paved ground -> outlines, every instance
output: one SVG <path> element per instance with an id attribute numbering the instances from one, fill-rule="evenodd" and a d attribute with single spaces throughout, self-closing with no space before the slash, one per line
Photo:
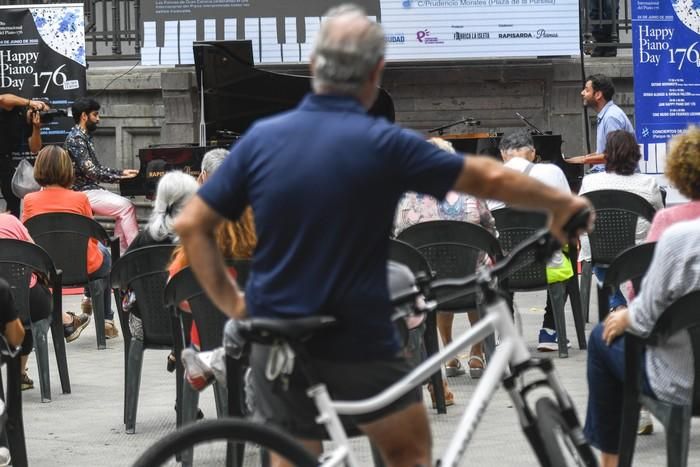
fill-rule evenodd
<path id="1" fill-rule="evenodd" d="M 122 424 L 123 364 L 123 342 L 120 338 L 108 341 L 108 350 L 96 351 L 94 329 L 92 324 L 77 341 L 67 345 L 73 394 L 62 395 L 53 358 L 51 359 L 53 399 L 51 403 L 40 403 L 35 359 L 30 360 L 30 375 L 36 380 L 37 388 L 24 392 L 25 427 L 30 465 L 35 466 L 71 465 L 76 466 L 129 466 L 142 451 L 156 440 L 174 429 L 175 421 L 174 403 L 175 393 L 174 376 L 165 370 L 167 351 L 146 351 L 141 384 L 140 403 L 135 435 L 126 435 Z M 500 466 L 524 466 L 537 464 L 522 434 L 506 393 L 501 390 L 495 395 L 465 456 L 463 465 Z M 437 415 L 430 409 L 436 457 L 445 446 L 476 384 L 467 376 L 449 379 L 457 401 L 445 415 Z M 585 375 L 585 352 L 573 347 L 569 359 L 555 359 L 556 367 L 577 405 L 580 417 L 584 415 L 587 390 Z M 541 320 L 544 293 L 517 294 L 516 300 L 522 320 L 524 337 L 533 349 Z M 657 434 L 639 439 L 635 466 L 665 466 L 664 437 L 657 422 Z M 691 441 L 690 465 L 700 465 L 700 449 L 698 423 L 694 423 Z M 207 389 L 202 395 L 200 405 L 207 418 L 215 416 L 212 391 Z M 67 310 L 79 310 L 79 297 L 71 296 L 63 300 Z M 359 439 L 356 443 L 362 451 L 363 462 L 369 463 L 365 441 Z M 575 336 L 571 315 L 567 314 L 569 336 Z M 465 326 L 466 317 L 458 317 L 455 322 L 460 327 Z"/>

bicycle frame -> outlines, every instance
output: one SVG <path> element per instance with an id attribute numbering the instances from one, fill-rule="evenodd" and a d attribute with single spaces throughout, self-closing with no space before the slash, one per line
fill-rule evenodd
<path id="1" fill-rule="evenodd" d="M 321 466 L 327 467 L 344 463 L 350 467 L 359 467 L 360 463 L 350 449 L 347 436 L 340 421 L 339 415 L 355 415 L 373 412 L 390 404 L 412 389 L 421 385 L 431 374 L 441 370 L 442 362 L 455 358 L 461 350 L 482 341 L 497 330 L 502 341 L 496 349 L 444 453 L 440 458 L 440 466 L 456 466 L 464 453 L 493 395 L 503 379 L 510 373 L 510 368 L 522 365 L 531 360 L 531 355 L 525 343 L 519 335 L 512 320 L 509 306 L 501 296 L 495 296 L 485 306 L 487 313 L 468 331 L 458 337 L 438 353 L 433 355 L 400 380 L 374 397 L 359 401 L 332 401 L 324 384 L 316 384 L 307 391 L 309 397 L 313 398 L 320 414 L 316 421 L 320 424 L 324 424 L 332 440 L 339 446 L 330 453 Z M 554 381 L 549 382 L 556 393 L 562 387 Z M 514 406 L 520 410 L 525 406 L 522 402 L 514 400 Z M 520 422 L 526 427 L 526 417 L 519 411 Z M 514 399 L 520 395 L 517 391 L 509 390 L 510 397 Z"/>

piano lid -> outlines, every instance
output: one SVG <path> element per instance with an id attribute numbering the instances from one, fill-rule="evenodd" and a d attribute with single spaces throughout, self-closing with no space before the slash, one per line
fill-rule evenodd
<path id="1" fill-rule="evenodd" d="M 195 66 L 199 89 L 204 88 L 204 107 L 207 141 L 220 139 L 227 131 L 242 134 L 257 119 L 288 110 L 296 106 L 311 89 L 311 77 L 272 72 L 256 68 L 253 62 L 252 42 L 248 40 L 243 41 L 200 41 L 194 43 Z M 393 122 L 395 117 L 393 102 L 390 95 L 381 88 L 377 99 L 369 114 L 383 116 Z"/>

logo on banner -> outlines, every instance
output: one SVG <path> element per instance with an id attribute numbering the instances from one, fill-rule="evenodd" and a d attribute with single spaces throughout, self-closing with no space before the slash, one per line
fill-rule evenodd
<path id="1" fill-rule="evenodd" d="M 490 32 L 470 32 L 466 33 L 456 32 L 454 34 L 454 40 L 460 41 L 461 40 L 490 39 Z"/>
<path id="2" fill-rule="evenodd" d="M 535 36 L 537 39 L 548 38 L 556 38 L 558 37 L 558 33 L 551 33 L 546 31 L 546 29 L 538 29 Z"/>
<path id="3" fill-rule="evenodd" d="M 499 33 L 498 36 L 499 39 L 516 39 L 533 38 L 533 37 L 532 33 L 528 32 L 512 32 L 510 33 Z"/>
<path id="4" fill-rule="evenodd" d="M 388 43 L 404 43 L 405 41 L 405 35 L 402 33 L 391 33 L 393 34 L 389 34 L 385 35 L 385 42 Z"/>
<path id="5" fill-rule="evenodd" d="M 419 42 L 427 45 L 430 44 L 440 44 L 445 43 L 437 37 L 432 36 L 429 29 L 424 29 L 416 32 L 416 38 Z"/>

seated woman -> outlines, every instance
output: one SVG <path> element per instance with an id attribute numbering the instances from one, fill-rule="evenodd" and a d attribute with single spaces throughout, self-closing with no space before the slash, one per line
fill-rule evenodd
<path id="1" fill-rule="evenodd" d="M 77 214 L 92 218 L 93 214 L 87 197 L 84 193 L 71 190 L 74 177 L 73 166 L 69 155 L 63 148 L 54 145 L 44 146 L 37 156 L 34 168 L 34 176 L 36 180 L 42 187 L 40 191 L 28 194 L 24 199 L 24 208 L 22 214 L 22 222 L 40 214 L 61 212 Z M 109 278 L 111 266 L 111 257 L 108 247 L 100 243 L 95 239 L 90 239 L 87 248 L 87 259 L 86 266 L 89 279 Z M 111 305 L 110 281 L 105 279 L 104 299 L 105 336 L 112 339 L 118 335 L 113 319 L 114 314 Z"/>
<path id="2" fill-rule="evenodd" d="M 48 287 L 47 279 L 33 274 L 30 280 L 29 308 L 30 318 L 33 323 L 47 318 L 51 315 L 52 309 L 51 293 Z M 19 240 L 34 243 L 25 226 L 15 217 L 8 213 L 1 213 L 0 218 L 0 238 Z M 62 320 L 66 342 L 72 342 L 80 336 L 82 331 L 89 323 L 90 317 L 84 313 L 78 316 L 71 312 L 62 312 Z M 21 382 L 22 390 L 32 389 L 35 385 L 27 372 L 27 361 L 33 347 L 33 340 L 29 322 L 25 322 L 24 325 L 27 329 L 20 354 L 21 358 Z"/>
<path id="3" fill-rule="evenodd" d="M 640 196 L 645 199 L 657 210 L 663 207 L 660 189 L 654 177 L 636 172 L 641 155 L 637 141 L 633 133 L 622 130 L 617 130 L 608 134 L 606 142 L 605 159 L 605 172 L 590 174 L 583 178 L 579 195 L 597 190 L 617 190 L 626 191 Z M 645 239 L 649 230 L 649 222 L 641 218 L 637 225 L 636 238 L 636 244 L 642 243 Z M 611 310 L 626 306 L 626 299 L 618 289 L 610 299 L 609 306 Z M 582 250 L 580 254 L 580 260 L 590 260 L 590 248 L 587 236 L 582 236 Z M 593 268 L 599 281 L 603 281 L 605 277 L 605 268 Z"/>
<path id="4" fill-rule="evenodd" d="M 257 242 L 252 210 L 249 206 L 237 221 L 228 221 L 221 224 L 216 233 L 216 239 L 219 251 L 224 258 L 241 259 L 251 259 Z M 224 371 L 222 361 L 220 365 L 208 362 L 204 366 L 193 349 L 185 349 L 182 353 L 182 359 L 188 381 L 195 389 L 200 390 L 213 380 L 214 375 L 207 370 L 209 366 L 216 366 Z M 182 246 L 178 246 L 173 255 L 173 259 L 169 267 L 170 278 L 189 265 L 187 253 Z M 199 351 L 200 345 L 199 334 L 196 326 L 193 322 L 190 334 L 190 342 L 193 348 Z M 179 306 L 184 312 L 190 312 L 188 302 L 183 302 Z M 235 280 L 237 273 L 233 268 L 228 268 L 231 275 Z M 220 353 L 217 358 L 223 357 Z"/>
<path id="5" fill-rule="evenodd" d="M 673 301 L 688 293 L 700 290 L 700 223 L 700 219 L 676 224 L 668 228 L 658 241 L 650 268 L 642 283 L 641 293 L 630 303 L 629 307 L 611 313 L 603 323 L 599 323 L 592 331 L 589 339 L 587 375 L 589 388 L 589 398 L 584 432 L 590 443 L 601 451 L 601 467 L 618 466 L 619 431 L 621 427 L 624 381 L 625 352 L 624 333 L 628 332 L 644 337 L 650 333 L 661 315 Z M 694 379 L 694 367 L 692 346 L 688 332 L 682 331 L 670 337 L 658 345 L 648 347 L 641 362 L 643 378 L 642 389 L 646 394 L 671 403 L 686 405 L 691 404 Z"/>
<path id="6" fill-rule="evenodd" d="M 11 291 L 10 285 L 4 280 L 0 278 L 0 331 L 11 348 L 15 348 L 22 344 L 25 333 L 24 326 L 18 317 Z"/>
<path id="7" fill-rule="evenodd" d="M 670 143 L 670 152 L 666 155 L 665 175 L 673 186 L 678 189 L 680 193 L 691 200 L 688 202 L 659 210 L 654 217 L 646 239 L 647 242 L 653 242 L 658 240 L 667 227 L 681 221 L 690 220 L 700 218 L 700 128 L 692 126 L 685 132 L 673 138 Z"/>
<path id="8" fill-rule="evenodd" d="M 145 229 L 138 234 L 128 248 L 127 253 L 138 248 L 155 245 L 168 245 L 176 243 L 177 239 L 174 229 L 174 220 L 186 203 L 196 192 L 199 186 L 196 180 L 191 176 L 180 171 L 171 171 L 162 176 L 158 183 L 153 209 Z M 124 311 L 129 313 L 129 325 L 132 335 L 139 339 L 143 339 L 143 330 L 137 301 L 133 294 L 127 293 L 124 297 Z M 174 369 L 174 355 L 169 361 L 169 368 Z"/>
<path id="9" fill-rule="evenodd" d="M 454 220 L 474 223 L 482 226 L 491 232 L 495 234 L 495 222 L 487 206 L 485 201 L 461 193 L 451 192 L 446 195 L 445 201 L 439 201 L 429 196 L 413 193 L 406 193 L 398 203 L 395 219 L 395 235 L 413 225 L 424 222 L 438 220 Z M 443 344 L 446 345 L 452 342 L 452 328 L 454 316 L 454 311 L 465 311 L 445 309 L 437 313 L 437 325 Z M 472 347 L 468 361 L 470 376 L 475 379 L 479 378 L 483 372 L 486 364 L 482 344 L 478 343 Z M 462 375 L 465 371 L 459 359 L 456 358 L 446 364 L 446 375 L 450 377 Z M 442 149 L 452 153 L 456 153 L 451 143 L 440 138 L 430 138 L 429 142 Z M 477 310 L 466 310 L 469 321 L 472 325 L 478 321 L 479 316 Z M 454 396 L 445 385 L 445 392 L 446 404 L 451 406 L 454 402 Z M 483 253 L 479 261 L 486 264 L 490 259 Z"/>

